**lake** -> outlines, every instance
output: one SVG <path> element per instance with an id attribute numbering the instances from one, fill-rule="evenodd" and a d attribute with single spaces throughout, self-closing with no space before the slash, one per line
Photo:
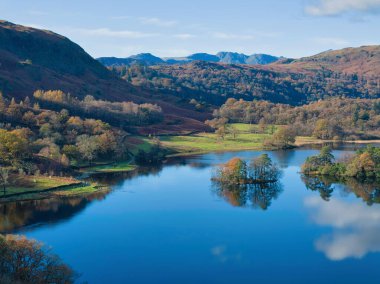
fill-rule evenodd
<path id="1" fill-rule="evenodd" d="M 380 193 L 376 186 L 343 185 L 325 182 L 321 184 L 303 179 L 299 173 L 301 165 L 308 156 L 318 153 L 318 149 L 301 149 L 267 152 L 283 171 L 282 177 L 277 187 L 269 191 L 226 192 L 215 187 L 210 180 L 213 167 L 235 156 L 250 159 L 264 153 L 259 151 L 251 151 L 228 153 L 214 153 L 172 160 L 159 169 L 133 174 L 102 176 L 98 178 L 112 184 L 112 191 L 81 197 L 12 203 L 0 206 L 0 231 L 24 234 L 29 238 L 37 239 L 52 247 L 54 252 L 82 275 L 79 280 L 91 283 L 329 283 L 380 283 L 379 265 L 380 257 Z M 353 149 L 347 148 L 333 151 L 336 156 L 344 155 Z"/>

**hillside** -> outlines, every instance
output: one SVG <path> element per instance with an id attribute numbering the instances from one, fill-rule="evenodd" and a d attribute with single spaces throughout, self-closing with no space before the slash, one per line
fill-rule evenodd
<path id="1" fill-rule="evenodd" d="M 159 65 L 142 68 L 138 66 L 131 66 L 122 72 L 117 68 L 113 68 L 113 71 L 127 81 L 135 85 L 151 89 L 170 92 L 193 99 L 212 104 L 222 104 L 227 98 L 231 98 L 250 100 L 257 99 L 296 105 L 330 97 L 371 98 L 380 98 L 380 46 L 372 46 L 331 51 L 298 60 L 282 59 L 275 63 L 263 66 L 257 65 L 253 66 L 238 64 L 224 64 L 212 62 L 196 61 L 180 65 Z"/>
<path id="2" fill-rule="evenodd" d="M 119 78 L 85 52 L 82 48 L 68 39 L 53 32 L 17 25 L 4 21 L 0 21 L 0 90 L 7 98 L 14 97 L 18 100 L 27 96 L 32 97 L 34 91 L 39 89 L 50 90 L 61 90 L 81 99 L 87 95 L 91 95 L 96 98 L 111 101 L 132 101 L 136 103 L 152 103 L 160 105 L 164 111 L 165 119 L 162 125 L 153 126 L 155 131 L 193 131 L 206 129 L 203 122 L 209 115 L 195 111 L 187 104 L 176 97 L 169 94 L 145 91 Z"/>
<path id="3" fill-rule="evenodd" d="M 380 45 L 373 46 L 364 46 L 356 48 L 347 48 L 339 50 L 331 50 L 310 57 L 306 57 L 292 61 L 280 61 L 272 65 L 276 68 L 283 68 L 286 70 L 310 70 L 327 69 L 336 72 L 348 74 L 355 74 L 359 76 L 363 76 L 376 78 L 380 78 Z"/>

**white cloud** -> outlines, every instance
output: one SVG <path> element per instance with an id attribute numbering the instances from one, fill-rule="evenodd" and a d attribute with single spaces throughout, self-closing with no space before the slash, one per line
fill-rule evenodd
<path id="1" fill-rule="evenodd" d="M 101 36 L 105 37 L 122 38 L 138 39 L 139 38 L 147 38 L 160 36 L 160 34 L 154 33 L 146 33 L 137 31 L 123 30 L 113 30 L 106 28 L 100 28 L 96 29 L 75 29 L 72 31 L 88 36 Z"/>
<path id="2" fill-rule="evenodd" d="M 230 34 L 221 32 L 217 32 L 213 34 L 213 37 L 217 39 L 230 40 L 252 40 L 256 39 L 256 37 L 252 35 L 236 34 Z"/>
<path id="3" fill-rule="evenodd" d="M 333 228 L 333 233 L 322 236 L 315 243 L 316 249 L 322 252 L 331 260 L 337 261 L 349 258 L 361 258 L 371 252 L 380 252 L 380 207 L 377 205 L 368 206 L 363 203 L 351 203 L 331 198 L 330 202 L 326 202 L 318 197 L 312 197 L 305 200 L 305 206 L 313 210 L 311 217 L 314 222 L 319 225 L 329 226 Z"/>
<path id="4" fill-rule="evenodd" d="M 344 46 L 348 46 L 349 44 L 350 43 L 346 40 L 341 38 L 327 37 L 316 37 L 318 38 L 313 38 L 313 42 L 318 44 L 327 45 Z"/>
<path id="5" fill-rule="evenodd" d="M 158 26 L 159 27 L 171 27 L 176 25 L 177 23 L 176 21 L 166 20 L 161 19 L 153 17 L 152 18 L 146 17 L 145 17 L 138 18 L 142 24 Z"/>
<path id="6" fill-rule="evenodd" d="M 318 4 L 314 5 L 307 6 L 305 10 L 308 14 L 316 16 L 329 16 L 338 15 L 347 12 L 352 11 L 367 12 L 371 12 L 375 9 L 380 9 L 380 0 L 319 0 Z"/>

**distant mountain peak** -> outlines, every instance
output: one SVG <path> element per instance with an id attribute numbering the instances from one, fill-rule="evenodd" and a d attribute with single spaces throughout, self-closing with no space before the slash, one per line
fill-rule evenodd
<path id="1" fill-rule="evenodd" d="M 151 65 L 155 65 L 166 64 L 170 65 L 179 64 L 186 64 L 193 61 L 201 61 L 217 63 L 234 64 L 261 65 L 266 65 L 278 61 L 281 57 L 277 57 L 270 55 L 264 54 L 260 54 L 246 55 L 242 53 L 234 52 L 222 51 L 215 55 L 206 53 L 197 53 L 184 57 L 171 57 L 161 58 L 154 55 L 150 53 L 143 53 L 131 56 L 127 58 L 122 58 L 118 59 L 114 57 L 103 57 L 98 59 L 101 63 L 107 66 L 115 66 L 136 64 Z"/>

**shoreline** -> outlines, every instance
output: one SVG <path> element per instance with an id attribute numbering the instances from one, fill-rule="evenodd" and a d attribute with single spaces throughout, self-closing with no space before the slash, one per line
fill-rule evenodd
<path id="1" fill-rule="evenodd" d="M 81 168 L 78 171 L 83 175 L 76 178 L 77 182 L 61 186 L 38 190 L 32 190 L 29 192 L 14 193 L 4 197 L 0 197 L 0 203 L 5 203 L 19 201 L 25 201 L 45 199 L 55 197 L 59 198 L 66 197 L 89 194 L 105 190 L 109 190 L 108 186 L 89 184 L 85 186 L 85 182 L 82 182 L 85 178 L 95 174 L 103 174 L 129 172 L 137 170 L 142 167 L 131 163 L 133 161 L 129 160 L 129 161 L 110 163 Z M 175 158 L 187 157 L 214 153 L 236 152 L 245 151 L 274 151 L 282 149 L 270 148 L 266 148 L 262 146 L 252 146 L 252 147 L 230 148 L 215 150 L 185 151 L 167 155 L 164 164 L 168 159 Z M 319 145 L 325 143 L 360 144 L 365 144 L 380 143 L 380 140 L 350 140 L 346 141 L 328 140 L 303 140 L 302 138 L 294 143 L 295 149 L 300 147 L 314 144 Z M 86 190 L 82 190 L 85 188 L 89 188 Z"/>

